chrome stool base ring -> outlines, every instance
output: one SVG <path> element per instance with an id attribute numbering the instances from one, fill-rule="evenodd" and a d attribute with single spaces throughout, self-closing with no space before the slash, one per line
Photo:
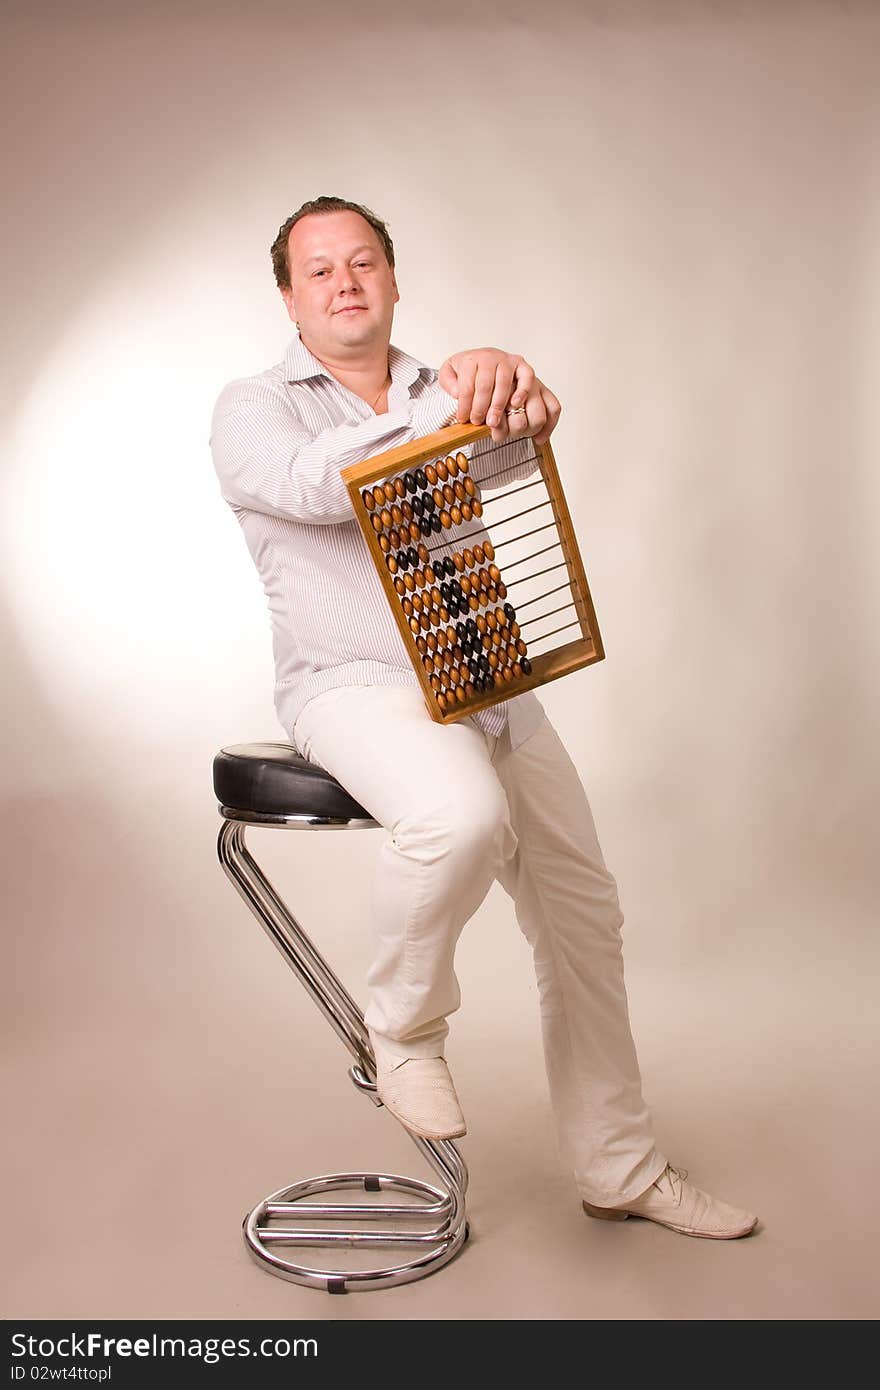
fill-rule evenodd
<path id="1" fill-rule="evenodd" d="M 245 1243 L 252 1258 L 280 1278 L 335 1294 L 406 1283 L 421 1278 L 454 1258 L 469 1236 L 469 1224 L 460 1217 L 461 1206 L 438 1188 L 407 1176 L 379 1173 L 335 1173 L 297 1182 L 270 1195 L 250 1212 L 242 1224 Z M 354 1270 L 302 1265 L 283 1256 L 276 1247 L 314 1246 L 363 1251 L 396 1245 L 417 1251 L 414 1258 L 395 1264 Z M 324 1192 L 344 1190 L 358 1194 L 396 1190 L 416 1200 L 394 1204 L 367 1201 L 347 1203 L 312 1203 L 303 1200 Z M 298 1224 L 303 1222 L 363 1221 L 364 1229 L 333 1230 L 326 1226 Z M 415 1230 L 393 1225 L 389 1222 L 417 1224 Z M 382 1222 L 381 1230 L 366 1229 L 370 1223 Z M 459 1215 L 458 1226 L 449 1227 L 453 1215 Z M 425 1228 L 426 1218 L 434 1223 Z"/>

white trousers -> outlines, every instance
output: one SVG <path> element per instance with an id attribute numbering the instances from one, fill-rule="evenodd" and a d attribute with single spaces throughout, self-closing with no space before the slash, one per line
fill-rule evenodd
<path id="1" fill-rule="evenodd" d="M 354 686 L 331 690 L 308 701 L 294 725 L 293 741 L 301 755 L 325 769 L 391 833 L 381 849 L 370 900 L 376 955 L 366 978 L 371 995 L 364 1015 L 377 1058 L 443 1056 L 449 1016 L 461 1003 L 453 956 L 459 936 L 497 878 L 513 900 L 519 925 L 532 949 L 538 989 L 545 1063 L 560 1152 L 571 1168 L 581 1197 L 598 1204 L 626 1201 L 644 1191 L 665 1168 L 666 1160 L 656 1147 L 629 1022 L 621 944 L 622 919 L 615 882 L 604 863 L 586 793 L 572 761 L 546 714 L 538 730 L 513 752 L 508 729 L 497 739 L 468 719 L 444 726 L 430 719 L 420 690 L 402 686 Z"/>

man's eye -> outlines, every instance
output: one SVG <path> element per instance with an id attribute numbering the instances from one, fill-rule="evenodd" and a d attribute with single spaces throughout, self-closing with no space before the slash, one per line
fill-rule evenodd
<path id="1" fill-rule="evenodd" d="M 327 273 L 325 270 L 319 270 L 313 273 L 313 278 L 319 276 L 323 275 Z"/>

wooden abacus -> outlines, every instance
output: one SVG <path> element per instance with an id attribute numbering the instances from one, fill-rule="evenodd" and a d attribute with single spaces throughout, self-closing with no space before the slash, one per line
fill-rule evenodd
<path id="1" fill-rule="evenodd" d="M 432 717 L 441 723 L 456 720 L 604 658 L 604 651 L 584 570 L 551 447 L 526 438 L 494 444 L 487 425 L 453 425 L 340 470 Z M 576 627 L 580 634 L 545 645 L 549 640 Z M 510 523 L 526 519 L 523 530 L 508 532 Z M 521 486 L 509 485 L 535 473 L 539 476 Z M 481 490 L 489 485 L 495 495 L 484 498 Z M 538 629 L 550 619 L 549 630 Z"/>

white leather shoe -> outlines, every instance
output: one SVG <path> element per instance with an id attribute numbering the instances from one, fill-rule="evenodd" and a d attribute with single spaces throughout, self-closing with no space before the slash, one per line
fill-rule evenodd
<path id="1" fill-rule="evenodd" d="M 714 1198 L 686 1181 L 687 1172 L 667 1163 L 666 1169 L 645 1192 L 621 1206 L 601 1207 L 583 1201 L 584 1210 L 591 1216 L 604 1220 L 621 1221 L 631 1215 L 654 1221 L 677 1232 L 693 1236 L 720 1239 L 731 1239 L 748 1235 L 757 1224 L 758 1217 L 745 1210 L 736 1208 Z"/>
<path id="2" fill-rule="evenodd" d="M 460 1137 L 468 1131 L 445 1059 L 439 1056 L 432 1058 L 408 1058 L 389 1067 L 378 1064 L 376 1086 L 378 1096 L 390 1112 L 408 1129 L 422 1137 L 436 1139 Z"/>

